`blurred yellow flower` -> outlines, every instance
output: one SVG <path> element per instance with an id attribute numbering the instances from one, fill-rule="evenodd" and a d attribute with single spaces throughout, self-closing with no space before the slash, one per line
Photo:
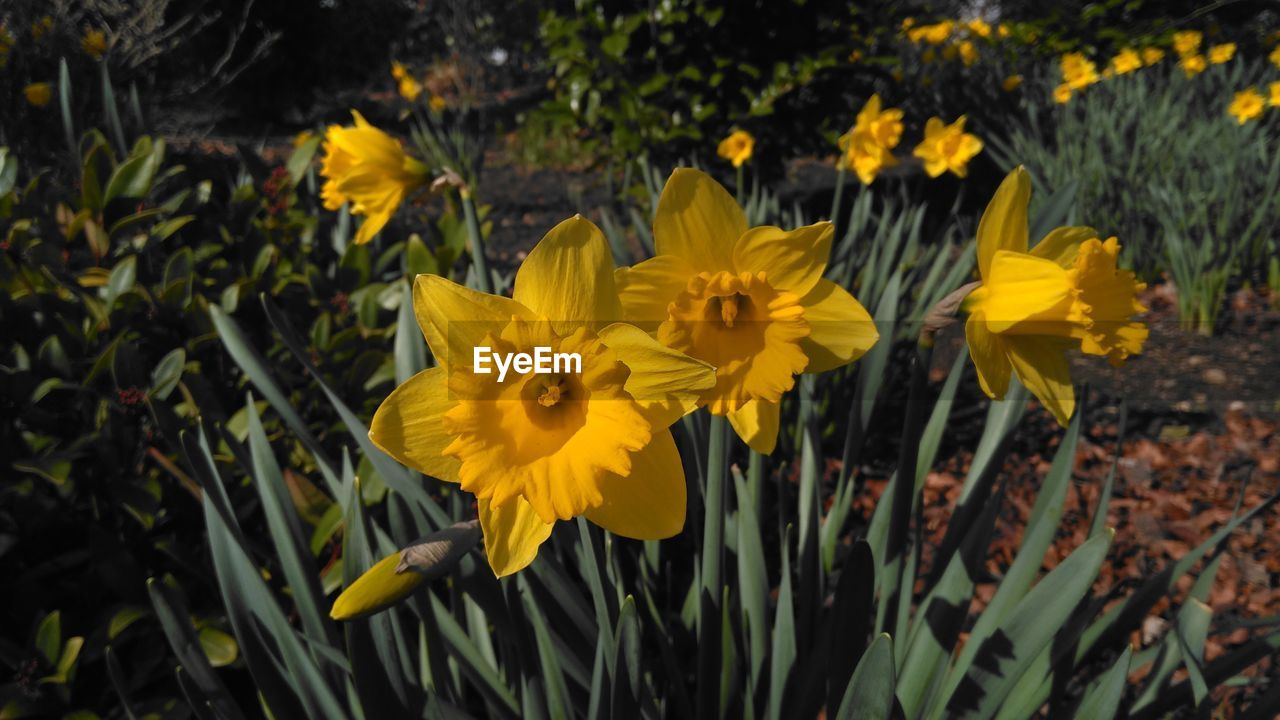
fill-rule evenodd
<path id="1" fill-rule="evenodd" d="M 654 223 L 656 257 L 617 273 L 625 319 L 652 333 L 665 345 L 716 367 L 715 385 L 698 398 L 713 414 L 726 415 L 739 436 L 757 451 L 768 455 L 774 449 L 779 429 L 779 403 L 783 394 L 793 386 L 795 374 L 820 372 L 843 366 L 863 355 L 879 337 L 869 313 L 844 289 L 823 277 L 831 250 L 833 226 L 827 221 L 789 231 L 769 226 L 749 228 L 743 210 L 716 180 L 695 169 L 676 169 L 662 191 Z"/>
<path id="2" fill-rule="evenodd" d="M 422 85 L 413 76 L 407 76 L 398 81 L 398 91 L 401 97 L 409 102 L 414 102 L 419 97 L 423 90 Z"/>
<path id="3" fill-rule="evenodd" d="M 1198 54 L 1202 42 L 1203 36 L 1201 32 L 1192 30 L 1187 30 L 1174 33 L 1173 38 L 1173 47 L 1177 54 L 1184 57 L 1192 55 Z"/>
<path id="4" fill-rule="evenodd" d="M 401 80 L 409 76 L 409 72 L 403 64 L 398 61 L 392 61 L 391 74 L 395 80 Z"/>
<path id="5" fill-rule="evenodd" d="M 1142 49 L 1142 59 L 1144 64 L 1148 66 L 1154 65 L 1162 61 L 1165 57 L 1165 53 L 1162 49 L 1155 47 L 1147 47 Z"/>
<path id="6" fill-rule="evenodd" d="M 1006 92 L 1012 92 L 1019 88 L 1023 81 L 1023 76 L 1019 74 L 1014 74 L 1005 78 L 1002 83 L 1002 89 Z"/>
<path id="7" fill-rule="evenodd" d="M 687 502 L 683 467 L 668 426 L 697 406 L 700 395 L 716 385 L 712 367 L 666 347 L 638 328 L 625 323 L 610 248 L 599 228 L 579 215 L 558 224 L 532 250 L 516 272 L 512 297 L 484 294 L 436 275 L 418 274 L 414 287 L 414 312 L 436 364 L 399 385 L 380 405 L 369 427 L 372 442 L 404 464 L 475 494 L 487 557 L 496 576 L 512 574 L 532 562 L 556 521 L 581 516 L 623 537 L 650 540 L 672 537 L 683 529 Z M 519 352 L 531 356 L 540 349 L 578 359 L 544 373 L 519 361 Z M 512 360 L 503 376 L 493 371 L 494 356 Z M 655 227 L 664 228 L 661 208 Z M 477 352 L 480 347 L 491 348 L 489 357 Z"/>
<path id="8" fill-rule="evenodd" d="M 294 148 L 299 147 L 313 138 L 314 134 L 310 129 L 299 131 L 293 138 L 291 142 Z"/>
<path id="9" fill-rule="evenodd" d="M 1274 66 L 1280 67 L 1280 46 L 1277 46 L 1268 56 L 1268 58 Z"/>
<path id="10" fill-rule="evenodd" d="M 352 214 L 366 217 L 355 237 L 356 244 L 367 243 L 384 227 L 408 193 L 427 182 L 428 169 L 424 164 L 405 153 L 399 141 L 367 122 L 360 113 L 353 111 L 354 126 L 331 125 L 327 128 L 323 145 L 324 154 L 320 173 L 326 180 L 321 192 L 325 207 L 336 211 L 349 201 Z"/>
<path id="11" fill-rule="evenodd" d="M 717 154 L 720 158 L 730 161 L 735 168 L 740 167 L 752 157 L 754 146 L 754 137 L 746 131 L 736 130 L 720 142 L 717 148 Z"/>
<path id="12" fill-rule="evenodd" d="M 1208 60 L 1210 64 L 1223 64 L 1229 61 L 1234 57 L 1237 47 L 1235 43 L 1225 43 L 1211 47 L 1208 52 Z"/>
<path id="13" fill-rule="evenodd" d="M 914 27 L 915 23 L 915 19 L 909 16 L 903 19 L 901 23 L 901 28 L 904 32 Z"/>
<path id="14" fill-rule="evenodd" d="M 1143 61 L 1138 52 L 1131 48 L 1123 48 L 1113 58 L 1110 64 L 1110 68 L 1115 75 L 1122 75 L 1127 74 L 1139 69 L 1143 66 Z"/>
<path id="15" fill-rule="evenodd" d="M 102 30 L 92 29 L 87 29 L 84 34 L 81 41 L 81 47 L 85 53 L 95 60 L 100 60 L 107 48 L 107 42 L 105 34 Z"/>
<path id="16" fill-rule="evenodd" d="M 46 82 L 38 82 L 27 85 L 23 90 L 24 97 L 29 104 L 35 107 L 44 107 L 49 104 L 52 98 L 52 88 L 50 83 Z"/>
<path id="17" fill-rule="evenodd" d="M 432 94 L 428 102 L 428 104 L 431 110 L 438 113 L 443 111 L 447 106 L 447 101 L 441 96 L 436 94 Z"/>
<path id="18" fill-rule="evenodd" d="M 862 59 L 864 55 L 861 50 L 856 49 L 851 51 L 848 57 L 848 61 L 851 63 L 857 63 Z"/>
<path id="19" fill-rule="evenodd" d="M 1179 64 L 1187 77 L 1192 77 L 1204 71 L 1207 67 L 1207 63 L 1204 55 L 1190 55 L 1182 57 Z"/>
<path id="20" fill-rule="evenodd" d="M 1250 120 L 1260 117 L 1267 103 L 1256 87 L 1250 86 L 1244 90 L 1235 93 L 1232 101 L 1228 107 L 1227 112 L 1235 118 L 1239 125 L 1243 125 Z M 1276 83 L 1273 83 L 1270 89 L 1274 94 Z"/>
<path id="21" fill-rule="evenodd" d="M 961 178 L 966 176 L 968 162 L 983 149 L 983 142 L 974 135 L 964 132 L 966 116 L 962 115 L 953 123 L 947 126 L 939 117 L 931 117 L 926 123 L 924 139 L 913 151 L 913 155 L 923 160 L 925 170 L 930 177 L 937 177 L 948 171 Z"/>
<path id="22" fill-rule="evenodd" d="M 1002 39 L 1007 38 L 1011 35 L 1011 30 L 1009 25 L 1005 23 L 1000 23 L 997 27 L 997 36 Z"/>
<path id="23" fill-rule="evenodd" d="M 1268 86 L 1268 105 L 1272 107 L 1280 106 L 1280 81 L 1270 82 Z"/>
<path id="24" fill-rule="evenodd" d="M 974 18 L 967 21 L 966 26 L 972 34 L 984 39 L 990 38 L 992 34 L 992 29 L 989 23 L 980 18 Z"/>
<path id="25" fill-rule="evenodd" d="M 53 25 L 53 20 L 51 16 L 45 15 L 33 22 L 31 26 L 31 34 L 33 41 L 39 41 L 51 32 Z"/>
<path id="26" fill-rule="evenodd" d="M 938 23 L 913 27 L 908 32 L 908 39 L 914 43 L 924 42 L 931 45 L 940 45 L 946 42 L 950 37 L 955 28 L 955 22 L 946 20 Z"/>
<path id="27" fill-rule="evenodd" d="M 1060 59 L 1060 69 L 1064 83 L 1073 91 L 1077 91 L 1096 83 L 1100 78 L 1095 64 L 1080 53 L 1074 52 L 1062 55 Z"/>
<path id="28" fill-rule="evenodd" d="M 959 55 L 963 63 L 966 67 L 971 66 L 978 60 L 978 51 L 973 41 L 965 40 L 958 45 L 958 49 Z"/>
<path id="29" fill-rule="evenodd" d="M 899 142 L 903 131 L 902 110 L 894 108 L 881 111 L 881 100 L 878 94 L 874 94 L 859 113 L 853 128 L 839 139 L 838 146 L 842 153 L 838 164 L 841 168 L 854 171 L 864 185 L 871 184 L 881 169 L 896 165 L 897 161 L 892 152 Z"/>
<path id="30" fill-rule="evenodd" d="M 1056 86 L 1053 92 L 1054 101 L 1059 104 L 1065 104 L 1072 98 L 1072 90 L 1069 85 L 1064 83 Z"/>
<path id="31" fill-rule="evenodd" d="M 1130 318 L 1147 310 L 1135 297 L 1145 286 L 1131 272 L 1117 268 L 1118 239 L 1100 240 L 1095 230 L 1084 227 L 1060 227 L 1049 232 L 1034 248 L 1028 250 L 1028 208 L 1032 183 L 1021 166 L 1005 178 L 982 217 L 977 230 L 977 253 L 981 286 L 968 295 L 962 306 L 967 313 L 966 336 L 982 389 L 990 398 L 1003 398 L 1012 372 L 1064 426 L 1074 411 L 1074 395 L 1066 352 L 1069 348 L 1104 357 L 1118 367 L 1131 355 L 1140 353 L 1148 334 L 1146 325 Z"/>

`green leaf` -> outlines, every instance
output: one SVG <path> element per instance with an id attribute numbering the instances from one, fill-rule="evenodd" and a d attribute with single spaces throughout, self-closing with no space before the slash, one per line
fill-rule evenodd
<path id="1" fill-rule="evenodd" d="M 36 648 L 50 665 L 56 663 L 60 655 L 60 650 L 62 643 L 60 617 L 60 611 L 55 610 L 44 617 L 37 628 L 35 639 Z"/>
<path id="2" fill-rule="evenodd" d="M 851 677 L 835 717 L 839 720 L 889 720 L 893 714 L 895 695 L 895 667 L 892 650 L 893 642 L 889 635 L 882 633 L 876 637 L 861 659 Z"/>
<path id="3" fill-rule="evenodd" d="M 1132 655 L 1132 647 L 1126 647 L 1124 651 L 1107 671 L 1088 686 L 1083 693 L 1080 703 L 1073 716 L 1079 720 L 1112 720 L 1116 715 L 1123 698 Z"/>
<path id="4" fill-rule="evenodd" d="M 129 627 L 138 620 L 144 617 L 148 614 L 143 608 L 135 606 L 125 606 L 116 612 L 109 621 L 107 630 L 108 640 L 114 640 Z"/>
<path id="5" fill-rule="evenodd" d="M 1087 541 L 1078 548 L 1032 589 L 977 651 L 972 666 L 954 693 L 943 701 L 950 716 L 992 718 L 1021 675 L 1020 671 L 1043 650 L 1066 625 L 1067 620 L 1090 588 L 1105 557 L 1115 532 L 1110 532 Z"/>
<path id="6" fill-rule="evenodd" d="M 112 174 L 108 182 L 103 198 L 104 205 L 117 198 L 144 198 L 150 193 L 153 182 L 163 160 L 164 148 L 164 140 L 158 140 L 153 143 L 144 135 L 137 142 L 129 158 L 119 165 Z"/>
<path id="7" fill-rule="evenodd" d="M 190 675 L 201 696 L 210 703 L 220 717 L 243 718 L 243 714 L 228 690 L 216 674 L 190 621 L 190 613 L 180 592 L 164 582 L 151 578 L 147 582 L 147 587 L 154 609 L 175 656 Z"/>
<path id="8" fill-rule="evenodd" d="M 151 396 L 161 400 L 165 400 L 177 385 L 181 377 L 186 360 L 185 350 L 181 348 L 176 348 L 164 356 L 151 372 Z"/>
<path id="9" fill-rule="evenodd" d="M 199 641 L 204 653 L 212 667 L 223 667 L 234 663 L 238 656 L 238 645 L 232 636 L 218 629 L 206 626 L 199 630 Z"/>
<path id="10" fill-rule="evenodd" d="M 620 607 L 618 621 L 614 637 L 615 656 L 612 689 L 612 718 L 639 717 L 640 687 L 640 677 L 643 670 L 640 640 L 640 629 L 634 598 L 628 594 Z"/>
<path id="11" fill-rule="evenodd" d="M 106 309 L 108 313 L 113 309 L 116 302 L 123 294 L 133 288 L 136 280 L 136 269 L 137 257 L 131 254 L 113 267 L 109 276 L 106 291 Z"/>
<path id="12" fill-rule="evenodd" d="M 778 720 L 784 716 L 784 697 L 789 677 L 796 660 L 797 648 L 790 563 L 790 545 L 792 526 L 788 525 L 783 536 L 781 546 L 781 577 L 773 627 L 770 679 L 766 717 L 770 720 Z"/>

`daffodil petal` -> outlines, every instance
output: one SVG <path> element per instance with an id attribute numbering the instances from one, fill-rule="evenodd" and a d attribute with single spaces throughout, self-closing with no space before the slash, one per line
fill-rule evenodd
<path id="1" fill-rule="evenodd" d="M 598 227 L 579 214 L 555 226 L 531 251 L 518 270 L 515 279 L 513 297 L 516 301 L 552 322 L 552 327 L 562 335 L 584 326 L 592 330 L 622 318 L 622 310 L 615 285 L 612 255 L 605 238 Z"/>
<path id="2" fill-rule="evenodd" d="M 747 229 L 746 217 L 734 199 L 718 182 L 702 171 L 680 167 L 674 171 L 663 189 L 654 221 L 654 238 L 657 255 L 678 255 L 699 271 L 733 271 L 733 246 Z"/>
<path id="3" fill-rule="evenodd" d="M 491 567 L 497 577 L 502 577 L 518 571 L 529 565 L 536 557 L 539 547 L 550 535 L 554 524 L 544 522 L 523 498 L 517 496 L 498 508 L 492 508 L 488 500 L 477 499 L 478 513 L 482 529 L 486 554 Z"/>
<path id="4" fill-rule="evenodd" d="M 976 312 L 970 315 L 966 323 L 966 337 L 970 355 L 974 363 L 980 385 L 989 398 L 1002 400 L 1007 392 L 1012 366 L 1008 358 L 1004 338 L 990 331 L 981 312 Z"/>
<path id="5" fill-rule="evenodd" d="M 989 294 L 981 306 L 991 332 L 1002 333 L 1022 323 L 1026 329 L 1034 332 L 1040 318 L 1057 317 L 1066 313 L 1060 306 L 1070 303 L 1070 286 L 1065 269 L 1053 261 L 1027 254 L 1001 250 L 996 253 L 984 284 Z"/>
<path id="6" fill-rule="evenodd" d="M 1028 337 L 1007 337 L 1008 357 L 1020 380 L 1056 418 L 1060 425 L 1066 426 L 1074 410 L 1074 391 L 1070 378 L 1069 363 L 1066 356 L 1067 343 L 1053 338 Z"/>
<path id="7" fill-rule="evenodd" d="M 749 401 L 737 410 L 730 411 L 727 416 L 732 426 L 739 436 L 753 450 L 764 455 L 772 453 L 775 448 L 780 424 L 780 404 L 757 399 Z"/>
<path id="8" fill-rule="evenodd" d="M 738 271 L 763 272 L 772 287 L 804 296 L 821 278 L 829 260 L 834 228 L 830 222 L 825 221 L 790 231 L 771 226 L 754 227 L 744 233 L 734 246 L 733 261 Z"/>
<path id="9" fill-rule="evenodd" d="M 658 540 L 678 535 L 684 527 L 687 505 L 685 476 L 680 456 L 671 433 L 664 430 L 655 433 L 651 442 L 642 450 L 632 454 L 632 471 L 626 478 L 610 473 L 601 484 L 603 504 L 586 511 L 585 518 L 619 536 L 642 540 Z"/>
<path id="10" fill-rule="evenodd" d="M 676 255 L 660 255 L 628 268 L 618 268 L 615 273 L 615 283 L 621 298 L 624 320 L 640 327 L 647 332 L 654 332 L 659 324 L 668 319 L 668 307 L 687 286 L 690 279 L 698 273 L 683 258 Z"/>
<path id="11" fill-rule="evenodd" d="M 434 367 L 418 373 L 396 388 L 379 406 L 370 425 L 369 436 L 375 445 L 403 464 L 426 474 L 448 482 L 459 482 L 458 471 L 460 463 L 457 459 L 443 455 L 443 450 L 454 439 L 444 431 L 441 419 L 451 406 L 447 384 L 447 371 L 442 367 Z"/>
<path id="12" fill-rule="evenodd" d="M 631 371 L 624 388 L 640 405 L 654 430 L 665 428 L 679 418 L 695 409 L 702 394 L 716 385 L 715 368 L 664 345 L 633 325 L 616 323 L 604 328 L 599 335 L 604 342 Z"/>
<path id="13" fill-rule="evenodd" d="M 425 580 L 425 576 L 413 570 L 395 573 L 402 557 L 399 551 L 382 559 L 348 586 L 335 601 L 329 615 L 336 620 L 350 620 L 365 617 L 392 606 L 409 595 Z"/>
<path id="14" fill-rule="evenodd" d="M 810 334 L 799 342 L 809 361 L 803 372 L 814 373 L 830 370 L 847 364 L 859 358 L 873 346 L 879 337 L 878 329 L 869 313 L 851 294 L 833 282 L 822 279 L 800 300 L 804 310 L 804 319 L 810 327 Z"/>
<path id="15" fill-rule="evenodd" d="M 428 345 L 439 364 L 448 368 L 451 352 L 457 362 L 470 364 L 476 346 L 483 345 L 486 333 L 496 334 L 514 317 L 536 321 L 535 315 L 521 304 L 509 298 L 479 292 L 436 275 L 422 274 L 417 276 L 414 286 L 414 312 Z"/>
<path id="16" fill-rule="evenodd" d="M 1031 190 L 1030 176 L 1023 167 L 1019 165 L 1004 179 L 984 212 L 977 229 L 977 254 L 980 276 L 984 281 L 989 277 L 990 267 L 997 251 L 1006 250 L 1026 253 L 1028 240 L 1028 225 L 1027 216 Z"/>
<path id="17" fill-rule="evenodd" d="M 1096 230 L 1089 227 L 1060 227 L 1051 231 L 1030 250 L 1030 255 L 1050 260 L 1062 267 L 1069 269 L 1074 264 L 1076 255 L 1080 245 L 1086 240 L 1098 237 Z"/>

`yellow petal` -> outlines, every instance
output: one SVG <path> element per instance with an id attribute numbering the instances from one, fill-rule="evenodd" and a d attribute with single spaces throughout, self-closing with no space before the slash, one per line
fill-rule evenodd
<path id="1" fill-rule="evenodd" d="M 716 385 L 715 368 L 664 345 L 633 325 L 616 323 L 603 329 L 599 335 L 604 342 L 631 371 L 624 388 L 641 406 L 645 415 L 655 430 L 664 428 L 697 407 L 699 396 Z"/>
<path id="2" fill-rule="evenodd" d="M 642 450 L 632 454 L 632 473 L 626 477 L 610 474 L 600 483 L 604 503 L 584 513 L 588 520 L 620 536 L 642 540 L 659 540 L 677 535 L 683 530 L 686 513 L 686 482 L 680 456 L 671 433 L 665 430 L 654 434 L 651 443 Z"/>
<path id="3" fill-rule="evenodd" d="M 457 459 L 442 454 L 453 438 L 444 431 L 441 418 L 451 406 L 447 384 L 447 372 L 444 367 L 435 367 L 418 373 L 396 388 L 379 406 L 371 422 L 369 435 L 374 444 L 403 464 L 431 476 L 450 482 L 459 482 L 458 471 L 460 464 Z"/>
<path id="4" fill-rule="evenodd" d="M 977 253 L 980 276 L 984 281 L 988 278 L 992 261 L 997 251 L 1002 249 L 1017 252 L 1026 252 L 1028 240 L 1027 216 L 1031 187 L 1029 175 L 1023 167 L 1019 165 L 1004 179 L 984 212 L 979 224 L 977 234 Z"/>
<path id="5" fill-rule="evenodd" d="M 752 450 L 765 455 L 772 453 L 776 445 L 780 422 L 780 404 L 761 400 L 751 400 L 744 404 L 740 409 L 728 412 L 727 416 L 736 433 Z"/>
<path id="6" fill-rule="evenodd" d="M 516 275 L 513 296 L 515 300 L 536 313 L 552 321 L 553 328 L 564 336 L 580 326 L 593 330 L 622 318 L 622 311 L 614 280 L 614 268 L 611 252 L 605 239 L 598 227 L 579 214 L 554 227 L 533 249 L 521 265 Z"/>
<path id="7" fill-rule="evenodd" d="M 654 236 L 656 252 L 660 255 L 673 254 L 685 259 L 696 271 L 733 271 L 733 246 L 747 229 L 745 215 L 734 199 L 717 181 L 699 170 L 680 168 L 674 171 L 663 189 L 654 221 Z"/>
<path id="8" fill-rule="evenodd" d="M 550 535 L 553 524 L 544 522 L 522 497 L 517 496 L 498 508 L 492 508 L 487 500 L 477 499 L 477 503 L 487 557 L 496 577 L 502 577 L 518 571 L 529 565 L 535 559 L 539 547 Z"/>
<path id="9" fill-rule="evenodd" d="M 825 221 L 790 231 L 771 226 L 762 226 L 749 229 L 734 245 L 733 262 L 738 271 L 764 272 L 770 285 L 776 289 L 789 291 L 803 296 L 820 280 L 829 260 L 834 228 L 833 224 Z"/>
<path id="10" fill-rule="evenodd" d="M 385 226 L 390 220 L 399 201 L 385 209 L 374 212 L 368 213 L 358 229 L 354 240 L 355 244 L 365 244 L 371 241 Z"/>
<path id="11" fill-rule="evenodd" d="M 980 384 L 984 392 L 990 397 L 997 400 L 1003 399 L 1008 387 L 1012 367 L 1008 358 L 1004 339 L 987 328 L 986 322 L 981 312 L 973 312 L 966 321 L 966 337 L 971 358 L 973 360 Z"/>
<path id="12" fill-rule="evenodd" d="M 485 334 L 497 334 L 514 317 L 536 321 L 535 315 L 522 305 L 508 298 L 479 292 L 435 275 L 419 274 L 414 285 L 414 311 L 429 347 L 439 364 L 448 367 L 450 353 L 457 353 L 458 362 L 469 364 L 472 360 L 475 346 L 484 344 Z"/>
<path id="13" fill-rule="evenodd" d="M 330 616 L 336 620 L 349 620 L 364 617 L 388 608 L 406 597 L 425 580 L 425 576 L 411 569 L 400 573 L 395 572 L 402 556 L 399 551 L 382 559 L 358 578 L 339 595 L 331 609 Z"/>
<path id="14" fill-rule="evenodd" d="M 1050 260 L 1065 268 L 1070 268 L 1074 263 L 1080 244 L 1089 239 L 1098 237 L 1096 230 L 1089 227 L 1060 227 L 1051 231 L 1029 251 L 1031 255 Z"/>
<path id="15" fill-rule="evenodd" d="M 1074 391 L 1070 380 L 1069 363 L 1066 356 L 1067 343 L 1053 338 L 1023 337 L 1006 338 L 1009 360 L 1022 383 L 1029 389 L 1054 416 L 1062 426 L 1066 426 L 1074 410 Z"/>
<path id="16" fill-rule="evenodd" d="M 638 325 L 647 332 L 655 331 L 658 325 L 668 319 L 668 306 L 687 287 L 689 280 L 697 274 L 683 258 L 675 255 L 660 255 L 628 268 L 618 268 L 615 274 L 615 283 L 620 295 L 625 321 Z"/>
<path id="17" fill-rule="evenodd" d="M 867 310 L 849 293 L 831 281 L 820 280 L 800 301 L 804 309 L 804 319 L 810 327 L 810 335 L 801 340 L 801 347 L 810 360 L 804 371 L 808 373 L 822 372 L 842 366 L 859 358 L 875 344 L 879 336 L 877 327 Z"/>
<path id="18" fill-rule="evenodd" d="M 1047 334 L 1056 321 L 1064 321 L 1070 309 L 1070 285 L 1066 270 L 1052 261 L 1027 254 L 1001 250 L 997 252 L 983 286 L 989 293 L 982 307 L 989 331 L 1002 334 L 1020 323 L 1025 323 L 1029 332 Z"/>

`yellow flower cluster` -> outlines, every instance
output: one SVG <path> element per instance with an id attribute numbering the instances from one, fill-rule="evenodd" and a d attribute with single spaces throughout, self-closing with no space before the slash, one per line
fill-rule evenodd
<path id="1" fill-rule="evenodd" d="M 1083 54 L 1078 52 L 1071 52 L 1061 56 L 1059 63 L 1062 81 L 1054 91 L 1054 97 L 1057 102 L 1064 103 L 1068 101 L 1074 92 L 1078 92 L 1099 81 L 1100 77 L 1096 65 Z"/>
<path id="2" fill-rule="evenodd" d="M 393 61 L 391 71 L 392 78 L 397 82 L 397 91 L 402 98 L 411 103 L 415 102 L 421 96 L 425 89 L 423 85 L 412 73 L 408 68 L 398 61 Z M 442 112 L 447 106 L 445 99 L 439 95 L 431 93 L 427 102 L 429 108 L 435 112 Z"/>

